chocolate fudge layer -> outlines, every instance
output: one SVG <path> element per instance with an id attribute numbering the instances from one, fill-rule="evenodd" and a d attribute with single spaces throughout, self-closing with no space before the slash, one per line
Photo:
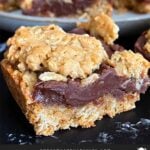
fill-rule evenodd
<path id="1" fill-rule="evenodd" d="M 142 34 L 138 39 L 135 44 L 135 51 L 141 53 L 144 57 L 150 61 L 150 45 L 149 47 L 150 43 L 149 38 L 150 31 L 149 31 L 142 33 Z"/>
<path id="2" fill-rule="evenodd" d="M 127 93 L 131 92 L 136 93 L 134 92 L 141 94 L 141 93 L 145 93 L 147 89 L 150 84 L 150 79 L 142 79 L 138 80 L 133 78 L 128 78 L 124 76 L 120 76 L 116 73 L 115 69 L 111 67 L 106 65 L 102 65 L 99 70 L 96 71 L 99 78 L 95 81 L 87 86 L 83 86 L 81 82 L 82 81 L 78 79 L 73 81 L 69 78 L 67 82 L 53 81 L 40 82 L 35 85 L 35 87 L 33 95 L 33 99 L 44 104 L 55 104 L 76 106 L 80 106 L 85 105 L 91 102 L 95 102 L 95 105 L 99 97 L 103 97 L 105 95 L 111 95 L 117 99 L 122 101 L 122 97 Z"/>
<path id="3" fill-rule="evenodd" d="M 57 16 L 63 16 L 82 15 L 87 12 L 89 12 L 91 16 L 93 12 L 93 15 L 97 14 L 102 11 L 106 12 L 107 13 L 111 13 L 112 9 L 110 0 L 31 0 L 30 2 L 26 0 L 22 0 L 20 3 L 22 9 L 24 14 L 37 16 L 35 15 L 50 16 L 52 17 Z"/>

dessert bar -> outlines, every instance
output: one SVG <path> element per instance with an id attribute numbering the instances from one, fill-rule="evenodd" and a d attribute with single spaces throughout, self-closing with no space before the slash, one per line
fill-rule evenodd
<path id="1" fill-rule="evenodd" d="M 3 74 L 9 89 L 28 120 L 32 124 L 37 135 L 44 135 L 46 136 L 54 134 L 56 130 L 67 129 L 80 126 L 84 128 L 95 127 L 95 120 L 101 120 L 106 115 L 113 117 L 117 114 L 123 112 L 128 111 L 135 108 L 135 102 L 140 100 L 140 94 L 145 92 L 150 84 L 150 80 L 148 74 L 150 63 L 141 54 L 126 50 L 122 47 L 115 45 L 114 42 L 118 36 L 118 28 L 109 17 L 102 13 L 101 15 L 93 18 L 88 22 L 83 24 L 79 24 L 77 28 L 69 32 L 66 32 L 58 26 L 54 25 L 29 27 L 22 27 L 18 29 L 13 37 L 7 41 L 8 48 L 2 61 L 1 66 Z M 99 24 L 102 20 L 104 24 Z M 92 27 L 92 22 L 95 24 Z"/>

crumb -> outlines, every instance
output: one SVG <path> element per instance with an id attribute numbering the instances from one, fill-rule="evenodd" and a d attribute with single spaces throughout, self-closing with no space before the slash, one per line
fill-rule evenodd
<path id="1" fill-rule="evenodd" d="M 90 32 L 90 34 L 96 36 L 96 37 L 100 37 L 108 44 L 113 44 L 113 43 L 118 37 L 119 28 L 118 27 L 114 22 L 111 17 L 110 17 L 107 15 L 103 13 L 101 13 L 101 14 L 95 17 L 92 17 L 90 21 L 88 22 L 83 23 L 79 23 L 78 26 L 80 28 L 82 28 Z"/>

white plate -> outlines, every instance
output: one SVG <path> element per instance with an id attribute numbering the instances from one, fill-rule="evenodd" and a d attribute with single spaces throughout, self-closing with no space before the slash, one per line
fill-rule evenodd
<path id="1" fill-rule="evenodd" d="M 21 11 L 17 10 L 19 11 L 7 12 L 0 12 L 0 28 L 3 29 L 11 31 L 15 31 L 18 27 L 23 25 L 26 26 L 43 25 L 52 24 L 56 24 L 68 30 L 74 27 L 75 27 L 76 22 L 86 21 L 86 20 L 82 18 L 78 19 L 74 18 L 56 18 L 42 17 L 38 17 L 26 16 L 21 13 Z M 113 18 L 120 28 L 121 34 L 137 32 L 140 32 L 142 29 L 150 27 L 150 14 L 137 14 L 132 12 L 122 13 L 114 12 L 113 14 Z"/>

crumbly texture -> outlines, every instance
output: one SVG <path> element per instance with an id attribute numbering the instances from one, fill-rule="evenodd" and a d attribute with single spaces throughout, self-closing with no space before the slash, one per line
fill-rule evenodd
<path id="1" fill-rule="evenodd" d="M 0 10 L 9 11 L 10 11 L 16 8 L 17 6 L 17 0 L 0 0 Z"/>
<path id="2" fill-rule="evenodd" d="M 139 79 L 145 77 L 147 77 L 148 71 L 150 67 L 150 63 L 140 54 L 139 53 L 135 53 L 130 50 L 131 51 L 124 51 L 120 52 L 118 51 L 113 54 L 110 61 L 114 66 L 114 67 L 117 72 L 117 74 L 121 75 L 122 76 L 126 76 L 130 78 L 134 78 Z"/>
<path id="3" fill-rule="evenodd" d="M 87 7 L 87 8 L 83 10 L 79 10 L 74 14 L 70 14 L 69 12 L 66 16 L 70 17 L 74 17 L 89 18 L 92 16 L 98 15 L 101 12 L 103 12 L 109 15 L 113 14 L 112 13 L 112 9 L 113 11 L 111 3 L 110 4 L 109 0 L 96 0 L 94 4 L 89 7 Z M 20 7 L 23 11 L 24 12 L 25 12 L 30 15 L 43 16 L 55 17 L 58 15 L 56 14 L 51 10 L 48 7 L 44 9 L 46 11 L 41 11 L 43 8 L 42 7 L 48 4 L 49 6 L 51 2 L 49 1 L 44 0 L 43 2 L 43 6 L 41 6 L 41 9 L 35 11 L 37 12 L 33 14 L 30 14 L 30 11 L 31 13 L 33 9 L 36 9 L 35 7 L 35 3 L 33 2 L 36 0 L 23 0 L 19 2 L 20 6 Z M 64 3 L 68 4 L 72 4 L 72 0 L 62 0 L 60 1 L 58 0 L 59 3 L 63 3 L 61 2 L 64 1 Z"/>
<path id="4" fill-rule="evenodd" d="M 42 104 L 43 103 L 36 103 L 32 98 L 31 94 L 32 94 L 28 85 L 23 78 L 23 73 L 20 72 L 13 69 L 11 64 L 6 60 L 3 60 L 2 64 L 1 62 L 3 73 L 4 73 L 7 84 L 14 98 L 18 104 L 21 108 L 26 117 L 29 121 L 34 127 L 34 129 L 37 135 L 43 135 L 48 136 L 54 134 L 55 131 L 62 129 L 70 129 L 70 127 L 76 127 L 80 126 L 84 128 L 88 128 L 93 127 L 95 126 L 95 122 L 96 120 L 100 120 L 106 115 L 113 117 L 117 114 L 123 112 L 130 110 L 134 108 L 135 108 L 135 102 L 139 100 L 139 95 L 137 94 L 129 93 L 125 95 L 122 99 L 123 100 L 118 100 L 108 95 L 107 95 L 103 97 L 99 98 L 99 105 L 95 105 L 92 103 L 90 103 L 84 106 L 80 107 L 68 107 L 61 105 L 51 105 L 47 106 Z"/>
<path id="5" fill-rule="evenodd" d="M 36 27 L 21 27 L 12 38 L 8 40 L 8 45 L 9 47 L 1 64 L 3 74 L 9 88 L 14 98 L 31 124 L 33 125 L 37 135 L 44 135 L 46 136 L 51 135 L 56 131 L 60 129 L 68 129 L 71 127 L 76 127 L 80 126 L 84 128 L 88 128 L 94 126 L 94 122 L 101 119 L 106 115 L 113 117 L 117 114 L 135 108 L 135 102 L 139 100 L 139 94 L 135 93 L 127 93 L 120 99 L 114 97 L 108 94 L 102 97 L 100 97 L 96 100 L 97 104 L 91 102 L 83 106 L 78 106 L 76 107 L 59 104 L 48 105 L 35 101 L 32 96 L 35 84 L 39 81 L 40 77 L 43 80 L 54 80 L 66 82 L 68 78 L 64 72 L 67 70 L 69 76 L 74 80 L 76 77 L 81 79 L 81 84 L 84 86 L 88 86 L 100 77 L 94 72 L 97 67 L 98 69 L 101 63 L 107 63 L 115 68 L 117 73 L 124 76 L 137 78 L 139 79 L 148 78 L 147 72 L 150 67 L 150 63 L 143 58 L 140 54 L 136 54 L 130 51 L 117 52 L 113 54 L 111 58 L 108 57 L 100 41 L 95 38 L 88 35 L 76 35 L 67 33 L 57 26 L 51 25 L 50 26 Z M 80 66 L 73 67 L 76 63 L 80 63 L 81 59 L 85 65 L 82 69 L 86 75 L 86 77 L 81 75 L 79 71 Z M 48 64 L 53 61 L 53 64 L 50 69 Z M 65 69 L 64 64 L 69 61 L 69 64 Z M 58 70 L 51 70 L 55 69 L 58 64 Z M 87 73 L 86 68 L 91 70 Z"/>
<path id="6" fill-rule="evenodd" d="M 146 44 L 144 46 L 144 50 L 148 53 L 150 54 L 150 30 L 148 30 L 145 36 L 147 40 Z"/>
<path id="7" fill-rule="evenodd" d="M 43 72 L 45 73 L 41 73 L 39 76 L 39 80 L 44 81 L 48 81 L 53 80 L 58 81 L 62 81 L 66 82 L 67 81 L 67 77 L 64 76 L 56 73 L 54 72 Z"/>
<path id="8" fill-rule="evenodd" d="M 91 18 L 89 22 L 81 23 L 78 24 L 78 27 L 81 28 L 85 29 L 86 31 L 90 32 L 90 34 L 95 36 L 98 37 L 102 38 L 107 44 L 113 44 L 113 43 L 118 37 L 119 28 L 118 27 L 112 19 L 112 18 L 105 14 L 106 13 L 103 13 L 99 14 L 99 15 L 95 17 L 95 16 Z"/>
<path id="9" fill-rule="evenodd" d="M 114 4 L 115 8 L 120 9 L 118 10 L 124 11 L 129 10 L 127 9 L 131 10 L 141 13 L 150 13 L 150 3 L 144 2 L 142 2 L 142 0 L 141 1 L 137 0 L 114 0 Z"/>
<path id="10" fill-rule="evenodd" d="M 85 78 L 92 73 L 93 70 L 98 69 L 100 64 L 108 57 L 101 43 L 95 37 L 91 37 L 88 35 L 79 35 L 67 33 L 59 27 L 54 25 L 38 27 L 21 27 L 11 39 L 7 43 L 10 48 L 6 55 L 7 59 L 9 59 L 11 63 L 17 65 L 18 69 L 23 72 L 29 69 L 32 71 L 41 71 L 45 70 L 58 73 L 65 76 L 69 76 L 73 78 Z"/>

